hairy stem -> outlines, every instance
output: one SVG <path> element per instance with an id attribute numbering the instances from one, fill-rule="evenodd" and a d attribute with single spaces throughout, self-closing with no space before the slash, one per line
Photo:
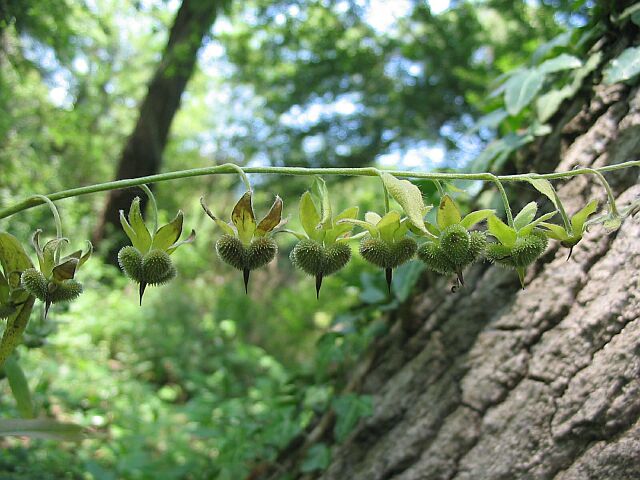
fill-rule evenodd
<path id="1" fill-rule="evenodd" d="M 384 171 L 399 178 L 413 178 L 431 180 L 471 180 L 489 181 L 512 182 L 527 181 L 532 178 L 544 178 L 548 180 L 564 179 L 586 174 L 591 174 L 595 171 L 601 173 L 633 167 L 640 167 L 640 161 L 635 160 L 594 169 L 584 168 L 563 172 L 557 172 L 546 174 L 523 174 L 498 176 L 488 173 L 429 173 L 406 171 Z M 199 176 L 219 174 L 237 174 L 240 167 L 230 164 L 224 165 L 177 171 L 130 179 L 126 179 L 75 188 L 50 194 L 46 196 L 49 200 L 54 201 L 94 193 L 166 181 Z M 321 175 L 364 176 L 378 176 L 377 170 L 368 167 L 358 168 L 315 168 L 293 167 L 247 167 L 241 170 L 246 174 L 250 173 L 306 176 Z M 0 209 L 0 219 L 45 203 L 40 196 L 32 196 L 26 199 L 8 207 Z"/>

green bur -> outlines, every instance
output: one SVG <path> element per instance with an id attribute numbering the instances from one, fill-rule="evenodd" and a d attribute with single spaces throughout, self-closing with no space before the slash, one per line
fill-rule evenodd
<path id="1" fill-rule="evenodd" d="M 21 282 L 24 289 L 31 294 L 40 300 L 45 303 L 47 313 L 51 304 L 53 304 L 75 300 L 83 291 L 82 285 L 74 279 L 70 279 L 61 281 L 48 281 L 42 273 L 36 269 L 31 268 L 24 271 L 21 276 Z"/>
<path id="2" fill-rule="evenodd" d="M 276 256 L 278 249 L 276 242 L 270 237 L 255 237 L 248 246 L 244 245 L 239 238 L 231 235 L 225 234 L 216 243 L 216 250 L 220 258 L 226 263 L 239 270 L 243 271 L 244 277 L 245 293 L 248 293 L 248 286 L 249 276 L 251 271 L 262 267 L 271 262 Z"/>
<path id="3" fill-rule="evenodd" d="M 290 255 L 290 258 L 295 267 L 316 278 L 316 292 L 318 297 L 324 276 L 330 275 L 342 269 L 349 261 L 351 257 L 351 250 L 349 246 L 343 243 L 335 243 L 328 246 L 324 246 L 317 242 L 309 239 L 304 239 L 297 243 Z"/>
<path id="4" fill-rule="evenodd" d="M 140 304 L 147 285 L 159 285 L 164 284 L 175 278 L 177 271 L 168 254 L 164 251 L 157 249 L 152 250 L 143 256 L 134 246 L 126 246 L 121 249 L 118 255 L 118 261 L 123 273 L 140 285 Z"/>

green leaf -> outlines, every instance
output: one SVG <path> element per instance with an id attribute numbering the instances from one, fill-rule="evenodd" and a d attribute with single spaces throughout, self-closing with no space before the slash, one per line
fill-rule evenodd
<path id="1" fill-rule="evenodd" d="M 508 246 L 513 246 L 517 238 L 517 234 L 515 230 L 507 225 L 495 215 L 488 216 L 488 223 L 487 227 L 490 234 L 500 241 L 503 245 Z"/>
<path id="2" fill-rule="evenodd" d="M 183 226 L 183 212 L 179 210 L 176 216 L 172 221 L 158 229 L 153 238 L 151 246 L 151 249 L 157 249 L 165 251 L 178 240 L 182 232 Z"/>
<path id="3" fill-rule="evenodd" d="M 472 212 L 471 212 L 462 219 L 461 224 L 464 227 L 468 230 L 478 223 L 486 219 L 491 215 L 495 214 L 495 210 L 491 209 L 484 209 Z"/>
<path id="4" fill-rule="evenodd" d="M 336 414 L 336 423 L 334 427 L 334 434 L 337 441 L 340 442 L 344 441 L 348 435 L 357 424 L 360 419 L 373 413 L 373 405 L 371 396 L 351 394 L 347 394 L 335 398 L 331 404 Z"/>
<path id="5" fill-rule="evenodd" d="M 640 46 L 625 49 L 619 56 L 611 61 L 604 70 L 603 80 L 605 84 L 611 84 L 628 80 L 634 77 L 640 73 Z"/>
<path id="6" fill-rule="evenodd" d="M 537 67 L 538 71 L 544 74 L 546 74 L 560 71 L 565 70 L 578 68 L 582 66 L 582 62 L 577 57 L 564 53 L 545 61 Z"/>
<path id="7" fill-rule="evenodd" d="M 413 225 L 421 232 L 426 233 L 427 231 L 425 227 L 423 218 L 432 207 L 425 206 L 421 193 L 418 187 L 406 180 L 400 180 L 387 173 L 382 173 L 381 177 L 385 187 L 391 196 L 398 202 Z"/>
<path id="8" fill-rule="evenodd" d="M 140 207 L 140 197 L 135 197 L 131 204 L 128 219 L 129 225 L 135 234 L 136 240 L 131 239 L 133 246 L 139 250 L 144 255 L 149 249 L 151 245 L 151 236 L 144 222 Z"/>
<path id="9" fill-rule="evenodd" d="M 331 228 L 332 226 L 332 210 L 328 191 L 324 179 L 317 177 L 314 182 L 312 188 L 312 192 L 317 198 L 321 207 L 320 210 L 320 214 L 321 218 L 319 223 L 324 227 Z"/>
<path id="10" fill-rule="evenodd" d="M 584 207 L 574 215 L 571 219 L 571 224 L 573 231 L 573 233 L 577 235 L 583 233 L 584 225 L 588 217 L 596 212 L 598 207 L 598 200 L 593 200 Z"/>
<path id="11" fill-rule="evenodd" d="M 319 239 L 320 233 L 317 228 L 320 223 L 321 217 L 314 203 L 310 192 L 307 191 L 302 195 L 299 206 L 299 215 L 302 226 L 310 239 Z"/>
<path id="12" fill-rule="evenodd" d="M 448 195 L 444 195 L 440 202 L 437 213 L 437 222 L 438 226 L 441 230 L 451 225 L 456 224 L 461 222 L 461 214 L 454 200 Z"/>
<path id="13" fill-rule="evenodd" d="M 376 225 L 380 221 L 382 217 L 378 214 L 375 212 L 368 211 L 370 212 L 366 212 L 365 217 L 365 221 L 372 224 L 372 225 Z"/>
<path id="14" fill-rule="evenodd" d="M 551 200 L 551 201 L 556 208 L 559 208 L 558 201 L 554 188 L 548 180 L 544 179 L 527 179 L 528 182 L 533 186 L 541 193 Z"/>
<path id="15" fill-rule="evenodd" d="M 87 430 L 81 426 L 76 424 L 59 422 L 55 420 L 39 418 L 40 419 L 0 419 L 0 436 L 25 436 L 27 437 L 51 440 L 74 441 L 80 441 L 87 437 Z"/>
<path id="16" fill-rule="evenodd" d="M 509 114 L 513 116 L 517 115 L 520 111 L 530 103 L 542 87 L 544 80 L 544 74 L 536 69 L 528 69 L 513 76 L 507 82 L 504 98 L 506 108 Z"/>
<path id="17" fill-rule="evenodd" d="M 238 233 L 238 237 L 245 245 L 250 243 L 256 229 L 256 223 L 252 203 L 252 191 L 247 191 L 240 199 L 235 206 L 231 214 L 232 221 L 236 228 Z"/>
<path id="18" fill-rule="evenodd" d="M 7 376 L 8 382 L 17 405 L 18 411 L 23 418 L 34 418 L 34 409 L 30 391 L 26 377 L 23 371 L 17 362 L 14 355 L 11 355 L 6 361 L 4 365 L 4 369 Z"/>
<path id="19" fill-rule="evenodd" d="M 517 232 L 527 225 L 534 219 L 537 212 L 538 207 L 536 202 L 530 202 L 524 207 L 514 219 L 514 227 Z"/>
<path id="20" fill-rule="evenodd" d="M 349 207 L 342 212 L 337 216 L 336 216 L 334 220 L 337 221 L 348 218 L 353 219 L 357 218 L 359 210 L 359 207 Z"/>
<path id="21" fill-rule="evenodd" d="M 537 117 L 540 122 L 543 123 L 547 122 L 558 110 L 563 101 L 572 96 L 574 92 L 572 86 L 566 86 L 560 89 L 554 89 L 540 96 L 536 101 L 536 107 Z"/>
<path id="22" fill-rule="evenodd" d="M 319 443 L 311 446 L 308 451 L 301 465 L 301 472 L 306 473 L 325 470 L 329 465 L 331 461 L 331 451 L 325 443 Z"/>
<path id="23" fill-rule="evenodd" d="M 256 231 L 256 236 L 263 236 L 271 231 L 279 225 L 282 217 L 283 201 L 279 196 L 276 196 L 275 200 L 272 206 L 269 211 L 257 226 Z"/>

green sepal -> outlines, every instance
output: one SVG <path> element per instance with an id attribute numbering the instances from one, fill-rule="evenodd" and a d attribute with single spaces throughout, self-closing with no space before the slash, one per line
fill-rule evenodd
<path id="1" fill-rule="evenodd" d="M 168 248 L 166 250 L 167 254 L 171 255 L 176 249 L 182 245 L 192 243 L 195 241 L 196 236 L 196 232 L 192 228 L 192 230 L 189 236 L 185 239 L 181 241 L 178 241 L 173 244 Z"/>
<path id="2" fill-rule="evenodd" d="M 451 225 L 460 223 L 462 219 L 459 209 L 453 199 L 448 195 L 444 195 L 441 200 L 438 209 L 436 218 L 438 226 L 441 230 Z"/>
<path id="3" fill-rule="evenodd" d="M 65 238 L 56 238 L 47 242 L 42 249 L 43 255 L 43 261 L 40 266 L 41 271 L 48 279 L 51 275 L 53 270 L 56 265 L 56 260 L 55 260 L 64 244 L 69 243 L 69 240 Z M 35 238 L 35 242 L 39 242 L 39 233 Z"/>
<path id="4" fill-rule="evenodd" d="M 562 226 L 545 222 L 541 222 L 540 226 L 546 228 L 545 235 L 548 237 L 556 240 L 563 241 L 569 238 L 569 236 L 566 231 Z"/>
<path id="5" fill-rule="evenodd" d="M 366 221 L 355 219 L 343 219 L 336 223 L 339 225 L 343 225 L 345 224 L 358 226 L 364 229 L 373 237 L 379 237 L 379 232 L 376 226 Z"/>
<path id="6" fill-rule="evenodd" d="M 530 202 L 520 211 L 513 221 L 514 229 L 517 231 L 519 231 L 524 227 L 530 224 L 533 220 L 537 212 L 538 207 L 536 202 Z"/>
<path id="7" fill-rule="evenodd" d="M 471 212 L 464 217 L 460 222 L 462 226 L 469 230 L 478 223 L 486 219 L 492 215 L 495 214 L 495 210 L 489 209 L 485 209 Z"/>
<path id="8" fill-rule="evenodd" d="M 581 234 L 584 230 L 584 225 L 589 216 L 590 216 L 596 212 L 598 207 L 598 200 L 592 200 L 584 207 L 571 217 L 571 223 L 572 229 L 574 234 Z"/>
<path id="9" fill-rule="evenodd" d="M 394 237 L 395 232 L 400 228 L 400 224 L 401 218 L 399 213 L 394 211 L 390 211 L 377 223 L 376 227 L 378 231 L 380 236 L 384 241 L 388 242 L 392 242 Z"/>
<path id="10" fill-rule="evenodd" d="M 65 280 L 73 279 L 79 263 L 79 260 L 75 258 L 70 258 L 57 265 L 52 269 L 52 276 L 53 280 L 57 282 L 61 282 Z"/>
<path id="11" fill-rule="evenodd" d="M 269 211 L 265 216 L 259 223 L 256 228 L 255 235 L 259 237 L 263 236 L 270 232 L 280 224 L 282 216 L 283 204 L 282 199 L 277 195 L 272 206 Z"/>
<path id="12" fill-rule="evenodd" d="M 140 205 L 141 201 L 139 197 L 135 197 L 131 204 L 128 219 L 130 225 L 135 233 L 139 247 L 136 247 L 143 253 L 149 250 L 152 242 L 151 236 L 144 222 L 141 211 Z"/>
<path id="13" fill-rule="evenodd" d="M 299 206 L 299 213 L 301 225 L 309 238 L 315 240 L 319 240 L 323 233 L 317 228 L 320 223 L 321 219 L 320 215 L 314 203 L 310 192 L 308 191 L 302 195 Z"/>
<path id="14" fill-rule="evenodd" d="M 557 210 L 543 215 L 525 226 L 518 231 L 518 235 L 527 235 L 531 233 L 534 229 L 536 227 L 543 222 L 551 218 L 557 214 Z"/>
<path id="15" fill-rule="evenodd" d="M 172 221 L 158 229 L 155 233 L 151 245 L 151 250 L 156 249 L 167 251 L 166 250 L 177 242 L 182 232 L 183 226 L 183 221 L 184 217 L 183 213 L 180 209 L 176 216 Z"/>
<path id="16" fill-rule="evenodd" d="M 487 229 L 488 227 L 488 232 L 501 242 L 504 246 L 513 246 L 515 243 L 517 238 L 517 234 L 515 230 L 507 225 L 495 215 L 492 215 L 488 217 Z"/>
<path id="17" fill-rule="evenodd" d="M 365 221 L 373 225 L 377 225 L 379 221 L 383 218 L 380 215 L 375 212 L 370 211 L 365 213 Z"/>
<path id="18" fill-rule="evenodd" d="M 326 182 L 321 177 L 316 177 L 312 187 L 312 193 L 317 199 L 320 205 L 320 223 L 323 228 L 328 230 L 333 227 L 332 218 L 332 210 L 328 190 L 326 186 Z"/>
<path id="19" fill-rule="evenodd" d="M 257 227 L 252 204 L 252 191 L 247 191 L 240 199 L 234 207 L 231 218 L 237 230 L 238 237 L 245 245 L 249 244 L 254 234 Z"/>

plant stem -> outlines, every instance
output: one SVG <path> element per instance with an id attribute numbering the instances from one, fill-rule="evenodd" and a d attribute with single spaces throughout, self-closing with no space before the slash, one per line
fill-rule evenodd
<path id="1" fill-rule="evenodd" d="M 53 202 L 47 197 L 43 195 L 36 194 L 32 198 L 40 199 L 49 206 L 53 216 L 56 229 L 56 238 L 59 239 L 63 238 L 62 229 L 61 219 L 57 208 Z M 54 262 L 57 264 L 60 260 L 60 248 L 56 248 L 54 255 Z"/>
<path id="2" fill-rule="evenodd" d="M 158 209 L 156 200 L 154 195 L 146 184 L 143 184 L 139 186 L 146 194 L 151 204 L 152 209 L 154 216 L 154 227 L 151 233 L 152 237 L 155 236 L 158 229 Z"/>
<path id="3" fill-rule="evenodd" d="M 591 173 L 597 176 L 600 181 L 605 189 L 608 197 L 609 208 L 612 215 L 617 216 L 619 215 L 616 204 L 614 195 L 609 184 L 602 174 L 598 170 L 589 168 L 587 170 Z"/>
<path id="4" fill-rule="evenodd" d="M 49 200 L 54 201 L 72 197 L 147 184 L 206 175 L 239 173 L 238 169 L 242 170 L 244 174 L 251 173 L 307 176 L 318 175 L 368 176 L 378 176 L 377 170 L 369 167 L 357 168 L 316 168 L 294 167 L 247 167 L 243 169 L 235 165 L 226 164 L 217 166 L 177 171 L 130 179 L 126 179 L 80 187 L 53 193 L 46 196 Z M 585 174 L 591 174 L 595 171 L 601 173 L 633 167 L 640 167 L 640 161 L 635 160 L 594 169 L 584 168 L 563 172 L 558 172 L 546 174 L 524 174 L 497 176 L 487 173 L 429 173 L 406 171 L 384 171 L 399 178 L 415 178 L 431 180 L 471 180 L 510 182 L 527 181 L 531 178 L 544 178 L 550 180 L 563 179 Z M 0 219 L 6 218 L 14 214 L 45 203 L 40 196 L 32 196 L 15 204 L 0 210 Z"/>
<path id="5" fill-rule="evenodd" d="M 486 180 L 494 182 L 499 191 L 504 205 L 507 222 L 510 227 L 515 228 L 511 209 L 507 195 L 503 185 L 498 177 L 488 172 Z"/>

